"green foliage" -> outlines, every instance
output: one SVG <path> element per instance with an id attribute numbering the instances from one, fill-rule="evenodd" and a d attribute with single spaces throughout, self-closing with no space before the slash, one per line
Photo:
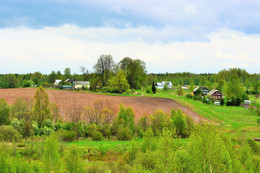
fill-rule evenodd
<path id="1" fill-rule="evenodd" d="M 4 125 L 0 126 L 0 141 L 13 142 L 17 142 L 21 141 L 22 137 L 21 139 L 21 136 L 18 131 L 13 128 L 12 126 L 11 126 Z"/>
<path id="2" fill-rule="evenodd" d="M 177 135 L 183 137 L 185 137 L 187 134 L 187 128 L 188 128 L 186 120 L 181 111 L 178 109 L 175 117 L 174 118 L 173 122 L 176 132 Z"/>
<path id="3" fill-rule="evenodd" d="M 45 172 L 61 172 L 62 165 L 61 163 L 59 150 L 60 146 L 60 144 L 57 137 L 58 136 L 52 135 L 46 139 L 45 142 L 43 157 L 44 168 Z"/>
<path id="4" fill-rule="evenodd" d="M 241 98 L 244 93 L 244 88 L 242 83 L 240 83 L 239 78 L 235 76 L 232 76 L 229 82 L 227 82 L 225 87 L 223 88 L 225 88 L 224 92 L 226 97 L 230 98 L 233 97 L 237 97 Z"/>
<path id="5" fill-rule="evenodd" d="M 194 80 L 192 78 L 190 81 L 189 91 L 192 92 L 193 92 L 195 88 L 194 84 Z"/>
<path id="6" fill-rule="evenodd" d="M 99 131 L 95 131 L 92 136 L 92 140 L 95 141 L 102 141 L 103 139 L 102 133 Z"/>
<path id="7" fill-rule="evenodd" d="M 156 144 L 155 142 L 157 141 L 154 141 L 154 136 L 153 131 L 151 127 L 148 127 L 148 128 L 145 133 L 144 135 L 144 139 L 142 145 L 141 144 L 141 149 L 144 153 L 145 152 L 149 150 L 150 151 L 154 151 L 156 148 Z"/>
<path id="8" fill-rule="evenodd" d="M 132 133 L 130 129 L 128 127 L 124 127 L 121 125 L 120 125 L 117 132 L 117 136 L 118 140 L 127 140 L 131 139 L 131 133 Z"/>
<path id="9" fill-rule="evenodd" d="M 31 80 L 24 80 L 22 85 L 24 88 L 28 87 L 32 87 L 30 86 L 34 85 L 34 82 Z"/>
<path id="10" fill-rule="evenodd" d="M 22 123 L 17 119 L 13 119 L 11 122 L 11 126 L 16 130 L 22 135 L 23 134 L 24 128 L 23 123 Z"/>
<path id="11" fill-rule="evenodd" d="M 60 129 L 60 130 L 57 131 L 57 137 L 59 137 L 59 139 L 63 141 L 70 142 L 76 139 L 76 135 L 77 135 L 75 131 L 72 131 Z"/>
<path id="12" fill-rule="evenodd" d="M 81 173 L 86 172 L 83 169 L 83 161 L 80 156 L 80 152 L 78 148 L 74 145 L 72 146 L 71 146 L 66 154 L 65 162 L 66 164 L 66 168 L 67 172 L 72 173 L 78 173 L 83 172 Z"/>
<path id="13" fill-rule="evenodd" d="M 111 78 L 111 80 L 109 80 L 109 87 L 111 88 L 112 92 L 121 93 L 122 93 L 129 89 L 130 87 L 130 86 L 127 81 L 126 78 L 125 72 L 121 70 L 117 72 L 116 75 Z"/>
<path id="14" fill-rule="evenodd" d="M 0 125 L 4 125 L 9 124 L 9 113 L 10 109 L 8 104 L 7 103 L 4 99 L 0 99 Z"/>
<path id="15" fill-rule="evenodd" d="M 24 119 L 27 120 L 31 119 L 31 107 L 32 103 L 25 100 L 26 99 L 22 97 L 18 97 L 14 103 L 12 104 L 10 112 L 11 118 L 18 118 L 16 119 L 20 120 Z"/>
<path id="16" fill-rule="evenodd" d="M 156 136 L 160 134 L 161 133 L 163 128 L 167 126 L 169 123 L 169 115 L 168 115 L 162 111 L 160 110 L 156 111 L 152 116 L 150 116 L 151 127 L 153 131 L 153 134 L 157 135 Z"/>
<path id="17" fill-rule="evenodd" d="M 184 90 L 183 92 L 182 86 L 178 86 L 177 91 L 177 95 L 179 96 L 183 96 L 184 94 Z"/>
<path id="18" fill-rule="evenodd" d="M 50 115 L 49 102 L 48 94 L 44 91 L 45 90 L 41 87 L 37 89 L 34 96 L 34 105 L 33 109 L 35 120 L 37 120 L 38 123 L 41 128 L 43 123 L 45 119 L 50 118 L 51 114 Z"/>

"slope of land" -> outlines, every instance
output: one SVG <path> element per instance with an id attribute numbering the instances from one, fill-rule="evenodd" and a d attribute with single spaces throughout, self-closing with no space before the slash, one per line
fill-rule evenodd
<path id="1" fill-rule="evenodd" d="M 179 109 L 184 113 L 189 116 L 193 118 L 195 122 L 199 122 L 202 118 L 201 116 L 192 110 L 171 99 L 164 98 L 144 97 L 115 96 L 94 94 L 92 93 L 76 92 L 56 90 L 46 90 L 48 93 L 50 101 L 57 104 L 60 110 L 60 114 L 62 115 L 65 120 L 68 119 L 69 114 L 73 114 L 73 112 L 84 112 L 85 109 L 90 106 L 96 101 L 102 101 L 104 107 L 108 107 L 118 112 L 120 103 L 127 107 L 129 106 L 133 108 L 137 120 L 141 116 L 146 114 L 147 115 L 151 114 L 157 110 L 161 110 L 170 114 L 172 108 Z M 30 88 L 26 89 L 0 89 L 0 98 L 4 98 L 9 104 L 13 104 L 14 101 L 19 97 L 24 97 L 27 101 L 32 99 L 36 89 Z"/>

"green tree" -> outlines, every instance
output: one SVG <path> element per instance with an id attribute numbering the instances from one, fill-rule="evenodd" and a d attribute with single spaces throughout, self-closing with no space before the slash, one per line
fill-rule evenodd
<path id="1" fill-rule="evenodd" d="M 41 87 L 37 89 L 34 96 L 34 104 L 33 111 L 35 119 L 38 123 L 41 128 L 43 123 L 45 119 L 50 118 L 51 118 L 50 115 L 51 115 L 49 107 L 49 100 L 48 95 L 42 87 Z"/>
<path id="2" fill-rule="evenodd" d="M 225 90 L 225 96 L 228 98 L 232 98 L 230 97 L 238 98 L 236 97 L 242 98 L 243 93 L 245 92 L 244 89 L 242 82 L 241 84 L 239 78 L 236 76 L 232 76 L 229 82 L 226 83 Z"/>
<path id="3" fill-rule="evenodd" d="M 178 97 L 179 96 L 183 96 L 184 94 L 184 92 L 181 85 L 179 87 L 178 85 L 177 92 Z"/>
<path id="4" fill-rule="evenodd" d="M 195 88 L 194 85 L 194 80 L 192 79 L 191 78 L 189 88 L 190 92 L 193 92 Z"/>
<path id="5" fill-rule="evenodd" d="M 83 168 L 83 164 L 82 160 L 80 156 L 80 152 L 78 148 L 74 145 L 70 147 L 67 154 L 66 155 L 65 164 L 66 162 L 66 170 L 71 173 L 75 173 L 84 172 Z"/>
<path id="6" fill-rule="evenodd" d="M 60 159 L 60 154 L 59 152 L 60 144 L 57 137 L 58 136 L 52 135 L 45 140 L 45 141 L 43 157 L 44 168 L 45 172 L 51 173 L 52 172 L 60 172 L 62 167 Z"/>
<path id="7" fill-rule="evenodd" d="M 141 88 L 141 85 L 144 86 L 146 79 L 146 66 L 144 62 L 138 59 L 132 59 L 128 57 L 125 57 L 124 59 L 120 61 L 118 65 L 120 68 L 122 70 L 126 72 L 126 77 L 128 81 L 129 85 L 130 83 L 130 88 L 139 89 Z"/>
<path id="8" fill-rule="evenodd" d="M 187 129 L 187 125 L 186 120 L 182 113 L 180 109 L 178 109 L 175 117 L 174 118 L 173 123 L 176 130 L 176 134 L 180 136 L 185 137 L 186 135 Z"/>
<path id="9" fill-rule="evenodd" d="M 111 90 L 114 90 L 114 92 L 122 93 L 127 90 L 129 89 L 129 85 L 126 79 L 125 72 L 121 70 L 117 72 L 116 76 L 113 76 L 111 80 L 109 80 L 109 87 L 113 89 Z"/>
<path id="10" fill-rule="evenodd" d="M 9 113 L 10 109 L 8 104 L 7 103 L 4 99 L 0 99 L 0 126 L 2 125 L 9 124 Z"/>
<path id="11" fill-rule="evenodd" d="M 259 79 L 255 76 L 253 80 L 252 87 L 253 85 L 253 90 L 255 94 L 255 95 L 258 99 L 259 96 L 260 84 L 260 79 L 258 80 Z"/>
<path id="12" fill-rule="evenodd" d="M 55 71 L 52 71 L 52 73 L 48 75 L 48 81 L 51 85 L 52 84 L 54 83 L 56 78 L 56 74 Z"/>
<path id="13" fill-rule="evenodd" d="M 69 68 L 65 68 L 64 73 L 64 75 L 66 79 L 70 79 L 71 77 L 71 69 Z"/>
<path id="14" fill-rule="evenodd" d="M 113 69 L 115 65 L 115 64 L 111 55 L 101 55 L 98 60 L 94 67 L 95 72 L 101 77 L 102 82 L 103 86 L 107 86 L 108 80 L 110 77 Z"/>

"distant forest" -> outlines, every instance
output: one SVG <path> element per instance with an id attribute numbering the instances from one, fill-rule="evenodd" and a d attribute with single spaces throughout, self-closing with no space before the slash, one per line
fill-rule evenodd
<path id="1" fill-rule="evenodd" d="M 238 68 L 225 69 L 220 71 L 216 74 L 212 73 L 206 73 L 196 74 L 188 72 L 178 73 L 147 73 L 145 62 L 138 59 L 132 59 L 128 57 L 124 58 L 119 62 L 115 63 L 111 55 L 101 55 L 97 62 L 93 67 L 94 71 L 91 73 L 83 66 L 78 67 L 82 74 L 71 74 L 70 67 L 66 68 L 63 72 L 59 71 L 53 71 L 49 74 L 42 74 L 41 72 L 37 72 L 24 74 L 0 74 L 0 88 L 15 88 L 36 86 L 51 87 L 57 78 L 62 80 L 61 84 L 66 84 L 66 79 L 73 79 L 79 81 L 90 81 L 90 88 L 87 89 L 94 91 L 109 87 L 114 77 L 114 84 L 117 82 L 116 75 L 118 79 L 123 78 L 127 80 L 126 89 L 136 89 L 134 90 L 144 89 L 151 86 L 154 82 L 171 81 L 174 86 L 181 86 L 193 84 L 194 85 L 204 86 L 210 89 L 216 88 L 221 91 L 225 83 L 234 78 L 240 81 L 248 92 L 249 90 L 254 94 L 259 92 L 260 74 L 249 74 L 246 70 Z"/>

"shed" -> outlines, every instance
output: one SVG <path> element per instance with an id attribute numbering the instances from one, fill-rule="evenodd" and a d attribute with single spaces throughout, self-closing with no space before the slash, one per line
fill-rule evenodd
<path id="1" fill-rule="evenodd" d="M 74 81 L 73 84 L 73 88 L 76 89 L 82 89 L 82 87 L 86 87 L 89 88 L 90 86 L 90 82 L 88 81 Z"/>

